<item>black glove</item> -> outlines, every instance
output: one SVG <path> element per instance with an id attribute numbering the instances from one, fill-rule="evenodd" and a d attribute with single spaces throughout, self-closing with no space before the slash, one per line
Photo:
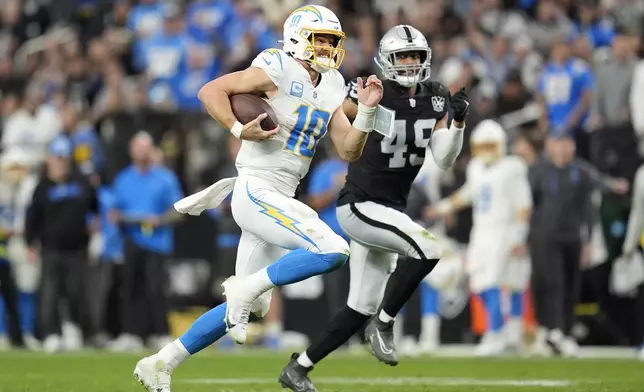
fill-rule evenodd
<path id="1" fill-rule="evenodd" d="M 469 112 L 470 108 L 470 104 L 469 99 L 464 87 L 451 97 L 450 105 L 453 113 L 453 119 L 458 122 L 463 122 L 467 116 Z"/>

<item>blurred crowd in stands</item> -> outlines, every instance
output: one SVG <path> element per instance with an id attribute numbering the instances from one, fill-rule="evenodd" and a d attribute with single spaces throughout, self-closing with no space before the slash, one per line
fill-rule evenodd
<path id="1" fill-rule="evenodd" d="M 10 343 L 35 347 L 43 344 L 48 351 L 79 348 L 84 342 L 104 346 L 108 340 L 107 293 L 115 274 L 122 275 L 119 338 L 108 345 L 116 350 L 142 348 L 144 337 L 153 336 L 151 345 L 163 345 L 169 338 L 170 278 L 165 264 L 181 242 L 171 206 L 184 193 L 192 193 L 235 171 L 233 163 L 239 143 L 205 115 L 196 94 L 204 84 L 220 75 L 245 68 L 259 51 L 280 45 L 282 23 L 301 0 L 5 0 L 0 3 L 0 112 L 3 224 L 0 234 L 0 276 L 7 318 L 0 316 L 0 347 Z M 609 190 L 600 204 L 605 261 L 619 256 L 630 207 L 629 190 L 644 150 L 644 0 L 318 0 L 338 14 L 347 35 L 345 59 L 341 71 L 347 80 L 375 71 L 372 60 L 383 32 L 397 24 L 408 23 L 425 33 L 432 50 L 432 77 L 448 86 L 453 93 L 465 85 L 473 102 L 468 128 L 469 132 L 483 119 L 494 118 L 507 130 L 515 152 L 528 160 L 537 158 L 550 138 L 569 136 L 575 141 L 577 155 L 606 176 Z M 335 193 L 343 186 L 346 167 L 329 149 L 320 149 L 311 171 L 298 194 L 333 225 Z M 226 204 L 208 214 L 216 228 L 211 239 L 217 252 L 208 275 L 212 285 L 231 273 L 239 234 Z M 448 172 L 432 171 L 431 185 L 424 188 L 431 203 L 462 185 L 469 152 L 467 145 L 453 170 Z M 465 244 L 471 223 L 467 211 L 448 221 L 446 234 Z M 52 240 L 74 222 L 85 224 L 75 243 Z M 47 207 L 49 201 L 69 198 L 71 216 Z M 35 213 L 32 201 L 41 192 L 41 206 Z M 132 268 L 113 269 L 104 265 L 129 264 Z M 45 229 L 55 219 L 60 228 Z M 271 316 L 271 323 L 279 325 L 279 316 Z M 641 335 L 625 340 L 636 343 Z M 142 176 L 136 168 L 148 169 Z"/>

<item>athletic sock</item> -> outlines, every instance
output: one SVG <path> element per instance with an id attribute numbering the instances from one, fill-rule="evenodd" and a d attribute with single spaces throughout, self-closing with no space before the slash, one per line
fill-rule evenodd
<path id="1" fill-rule="evenodd" d="M 425 277 L 431 272 L 438 262 L 438 259 L 423 260 L 408 258 L 400 258 L 396 269 L 389 279 L 385 291 L 382 308 L 390 316 L 395 317 Z"/>
<path id="2" fill-rule="evenodd" d="M 358 312 L 345 305 L 334 317 L 329 323 L 326 329 L 305 351 L 306 357 L 304 358 L 310 360 L 311 366 L 324 358 L 340 346 L 346 342 L 359 330 L 362 325 L 366 323 L 370 316 Z M 297 361 L 303 366 L 310 367 L 301 362 Z"/>
<path id="3" fill-rule="evenodd" d="M 226 332 L 225 318 L 226 310 L 226 303 L 223 303 L 200 316 L 178 340 L 190 356 L 202 350 L 221 338 Z"/>

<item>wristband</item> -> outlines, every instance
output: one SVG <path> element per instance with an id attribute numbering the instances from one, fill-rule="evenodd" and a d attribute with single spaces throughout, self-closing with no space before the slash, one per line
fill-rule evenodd
<path id="1" fill-rule="evenodd" d="M 231 126 L 230 133 L 238 139 L 241 139 L 241 135 L 243 128 L 243 124 L 242 124 L 238 121 L 236 121 L 234 125 L 232 127 Z"/>
<path id="2" fill-rule="evenodd" d="M 355 119 L 352 126 L 362 132 L 369 133 L 374 129 L 377 107 L 368 107 L 358 102 L 358 111 Z"/>

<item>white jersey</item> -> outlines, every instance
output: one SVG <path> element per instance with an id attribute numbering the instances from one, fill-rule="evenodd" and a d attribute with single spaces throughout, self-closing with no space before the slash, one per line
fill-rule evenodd
<path id="1" fill-rule="evenodd" d="M 278 88 L 276 96 L 267 100 L 277 117 L 280 129 L 278 134 L 262 142 L 243 141 L 236 162 L 239 174 L 259 177 L 268 181 L 285 194 L 292 197 L 300 181 L 307 173 L 318 142 L 325 136 L 331 116 L 343 103 L 345 96 L 344 77 L 335 69 L 322 74 L 318 85 L 314 87 L 308 72 L 297 60 L 278 49 L 268 49 L 259 54 L 252 62 L 252 66 L 263 69 Z"/>
<path id="2" fill-rule="evenodd" d="M 524 208 L 530 208 L 532 204 L 532 199 L 527 172 L 527 165 L 519 158 L 515 156 L 505 156 L 488 166 L 479 159 L 475 158 L 470 161 L 467 170 L 466 183 L 464 187 L 465 197 L 470 199 L 473 207 L 473 231 L 492 231 L 505 230 L 510 226 L 518 223 L 517 211 Z"/>

